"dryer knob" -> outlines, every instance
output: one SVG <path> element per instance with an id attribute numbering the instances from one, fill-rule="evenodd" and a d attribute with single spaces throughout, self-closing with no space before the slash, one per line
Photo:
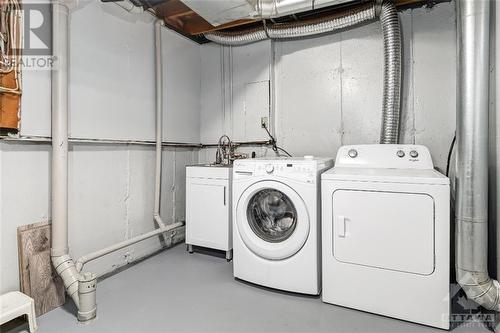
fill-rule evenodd
<path id="1" fill-rule="evenodd" d="M 357 150 L 353 149 L 352 149 L 348 151 L 348 156 L 352 158 L 356 158 L 358 155 L 358 154 Z"/>
<path id="2" fill-rule="evenodd" d="M 273 173 L 274 169 L 274 166 L 271 164 L 269 164 L 265 166 L 265 169 L 268 174 L 269 174 Z"/>

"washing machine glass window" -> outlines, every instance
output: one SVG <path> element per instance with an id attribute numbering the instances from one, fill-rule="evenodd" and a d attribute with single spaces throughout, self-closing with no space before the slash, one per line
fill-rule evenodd
<path id="1" fill-rule="evenodd" d="M 235 225 L 237 229 L 236 237 L 240 237 L 247 248 L 260 257 L 271 260 L 280 260 L 288 258 L 296 254 L 304 245 L 309 236 L 310 226 L 310 217 L 304 201 L 297 192 L 288 186 L 280 182 L 266 180 L 257 182 L 246 188 L 240 196 L 236 204 L 235 215 Z M 278 198 L 283 201 L 283 207 L 294 207 L 295 223 L 287 229 L 283 227 L 281 233 L 276 232 L 279 228 L 263 228 L 265 221 L 261 220 L 262 225 L 252 225 L 257 224 L 259 216 L 252 216 L 255 214 L 250 214 L 252 205 L 251 203 L 258 193 L 265 194 L 267 191 L 272 198 L 271 193 L 281 194 Z M 260 236 L 265 236 L 270 239 L 273 232 L 276 233 L 274 241 L 270 241 Z M 276 198 L 268 200 L 280 202 Z M 290 216 L 291 211 L 287 214 L 283 214 L 283 216 Z M 255 227 L 260 230 L 260 233 L 256 232 Z M 281 204 L 275 203 L 276 208 Z M 259 199 L 254 201 L 259 204 Z M 281 221 L 284 227 L 285 221 Z M 289 220 L 286 224 L 290 224 Z"/>
<path id="2" fill-rule="evenodd" d="M 262 239 L 269 242 L 276 243 L 284 241 L 290 237 L 293 233 L 297 224 L 297 210 L 289 197 L 282 192 L 276 189 L 267 188 L 259 191 L 253 195 L 249 202 L 247 210 L 247 217 L 249 225 L 255 234 Z"/>

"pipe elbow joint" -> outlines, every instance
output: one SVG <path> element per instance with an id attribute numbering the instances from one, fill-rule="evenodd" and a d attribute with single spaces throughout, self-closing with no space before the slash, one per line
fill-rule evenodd
<path id="1" fill-rule="evenodd" d="M 78 286 L 79 273 L 78 272 L 73 261 L 69 255 L 67 254 L 60 256 L 52 256 L 51 259 L 54 267 L 57 273 L 61 278 L 65 287 L 67 293 L 73 300 L 76 306 L 79 307 Z"/>
<path id="2" fill-rule="evenodd" d="M 464 291 L 467 297 L 486 309 L 500 312 L 500 285 L 498 281 L 491 279 L 487 273 L 483 272 L 472 272 L 458 268 L 457 269 L 457 281 Z"/>

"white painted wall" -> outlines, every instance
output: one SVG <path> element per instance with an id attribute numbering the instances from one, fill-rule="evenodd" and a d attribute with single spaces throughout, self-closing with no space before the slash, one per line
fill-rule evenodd
<path id="1" fill-rule="evenodd" d="M 90 0 L 83 0 L 72 13 L 70 19 L 70 78 L 69 137 L 99 139 L 145 140 L 155 140 L 155 104 L 154 32 L 153 17 L 148 14 L 130 14 L 114 4 Z M 162 35 L 164 59 L 164 141 L 176 142 L 199 143 L 201 64 L 199 45 L 168 29 L 162 29 Z M 50 71 L 26 71 L 23 75 L 24 87 L 21 130 L 23 136 L 50 136 Z"/>
<path id="2" fill-rule="evenodd" d="M 76 258 L 86 253 L 151 230 L 155 228 L 152 218 L 154 186 L 154 169 L 155 153 L 153 147 L 103 146 L 75 145 L 70 149 L 69 178 L 69 232 L 70 252 Z M 50 219 L 50 145 L 34 144 L 0 143 L 0 201 L 2 205 L 0 213 L 1 227 L 0 237 L 1 249 L 0 257 L 1 273 L 0 293 L 19 289 L 16 228 L 20 226 Z M 167 223 L 184 219 L 185 175 L 183 165 L 197 163 L 197 151 L 182 149 L 165 149 L 163 158 L 162 201 L 161 213 Z M 160 249 L 162 244 L 155 238 L 120 251 L 89 264 L 88 269 L 99 274 L 103 274 Z"/>
<path id="3" fill-rule="evenodd" d="M 222 51 L 219 46 L 207 45 L 202 47 L 202 56 L 207 64 L 202 67 L 202 96 L 214 96 L 224 86 L 223 95 L 230 96 L 231 103 L 224 103 L 224 97 L 215 97 L 210 104 L 202 105 L 202 119 L 201 138 L 212 140 L 221 135 L 221 128 L 235 140 L 267 139 L 265 133 L 260 127 L 260 118 L 247 116 L 246 105 L 258 105 L 269 104 L 279 144 L 295 155 L 313 154 L 319 156 L 335 156 L 338 147 L 345 144 L 376 143 L 380 139 L 383 68 L 383 47 L 379 22 L 375 22 L 342 33 L 302 40 L 282 42 L 262 42 L 243 47 L 233 47 L 232 52 Z M 402 112 L 402 142 L 427 145 L 431 150 L 436 166 L 444 171 L 448 149 L 453 137 L 455 128 L 455 81 L 456 61 L 455 12 L 454 3 L 443 3 L 432 9 L 409 10 L 401 13 L 404 44 L 404 78 Z M 270 79 L 271 89 L 270 99 L 266 94 L 245 94 L 244 87 L 253 82 L 264 82 Z M 200 152 L 200 160 L 213 159 L 212 152 Z M 225 55 L 222 60 L 217 57 L 221 52 Z M 204 78 L 209 78 L 210 84 L 206 83 Z M 223 73 L 214 75 L 219 70 Z"/>
<path id="4" fill-rule="evenodd" d="M 71 17 L 70 100 L 70 136 L 97 139 L 153 140 L 155 136 L 154 81 L 154 30 L 152 20 L 148 14 L 130 15 L 114 4 L 104 4 L 99 1 L 82 1 Z M 155 153 L 153 146 L 101 145 L 78 144 L 70 146 L 69 183 L 69 231 L 70 253 L 76 258 L 84 254 L 154 229 L 152 217 L 153 206 Z M 16 230 L 18 226 L 50 220 L 50 145 L 0 142 L 0 293 L 19 289 Z M 165 57 L 164 69 L 165 81 L 164 140 L 176 142 L 199 142 L 200 96 L 200 49 L 198 45 L 164 28 L 162 35 Z M 161 212 L 166 223 L 185 219 L 185 165 L 198 162 L 197 149 L 164 149 Z M 25 72 L 22 112 L 21 134 L 27 136 L 50 136 L 50 72 Z M 88 269 L 99 274 L 108 272 L 160 249 L 162 244 L 155 238 L 109 255 L 88 265 Z M 173 50 L 181 51 L 182 56 L 172 56 Z"/>

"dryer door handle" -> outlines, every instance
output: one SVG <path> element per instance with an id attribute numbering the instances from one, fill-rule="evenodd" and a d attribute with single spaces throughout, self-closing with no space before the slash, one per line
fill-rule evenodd
<path id="1" fill-rule="evenodd" d="M 346 220 L 345 216 L 336 216 L 334 217 L 334 221 L 335 227 L 334 225 L 334 230 L 336 229 L 338 238 L 339 237 L 344 238 L 346 237 Z"/>

